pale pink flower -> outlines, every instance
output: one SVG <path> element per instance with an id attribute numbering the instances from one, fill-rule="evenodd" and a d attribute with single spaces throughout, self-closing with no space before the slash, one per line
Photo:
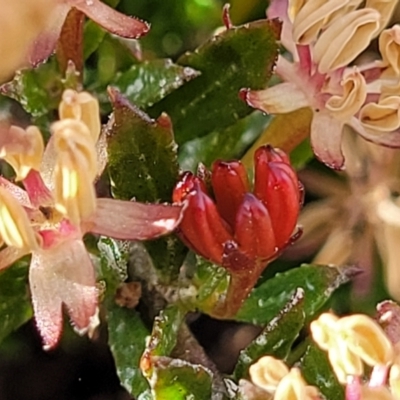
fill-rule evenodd
<path id="1" fill-rule="evenodd" d="M 349 66 L 382 30 L 390 17 L 396 2 L 384 0 L 369 1 L 364 8 L 358 8 L 361 1 L 347 0 L 332 0 L 328 1 L 312 0 L 305 2 L 293 0 L 276 0 L 271 3 L 267 13 L 270 18 L 279 17 L 283 22 L 281 42 L 291 54 L 292 60 L 279 56 L 275 71 L 283 82 L 261 91 L 243 90 L 241 95 L 249 105 L 268 113 L 287 113 L 303 107 L 310 107 L 313 112 L 310 135 L 313 149 L 317 157 L 330 167 L 337 169 L 343 168 L 342 137 L 343 127 L 349 126 L 366 140 L 390 147 L 400 147 L 400 115 L 399 111 L 400 97 L 393 92 L 400 77 L 398 28 L 392 28 L 393 33 L 383 32 L 380 47 L 383 59 L 365 66 Z M 389 70 L 391 80 L 387 79 Z"/>
<path id="2" fill-rule="evenodd" d="M 93 183 L 99 171 L 95 145 L 98 137 L 100 126 L 92 117 L 98 103 L 89 94 L 66 91 L 60 109 L 60 117 L 69 116 L 52 125 L 52 135 L 43 154 L 44 149 L 42 136 L 36 126 L 25 129 L 14 127 L 0 130 L 0 157 L 6 160 L 15 170 L 17 180 L 21 181 L 25 190 L 0 176 L 0 239 L 7 247 L 0 251 L 0 270 L 7 267 L 26 254 L 32 253 L 29 277 L 35 319 L 46 349 L 53 348 L 58 342 L 62 329 L 62 310 L 64 305 L 75 329 L 80 335 L 91 330 L 98 324 L 97 315 L 98 296 L 94 269 L 82 239 L 85 233 L 90 232 L 123 240 L 146 240 L 172 231 L 180 221 L 181 207 L 161 204 L 147 204 L 104 198 L 96 198 Z"/>

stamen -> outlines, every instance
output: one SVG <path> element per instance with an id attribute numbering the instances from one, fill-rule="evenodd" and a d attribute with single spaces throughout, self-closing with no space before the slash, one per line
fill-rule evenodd
<path id="1" fill-rule="evenodd" d="M 15 139 L 11 141 L 1 148 L 0 157 L 12 166 L 16 174 L 16 181 L 25 179 L 31 169 L 39 170 L 44 150 L 44 145 L 41 133 L 36 126 L 30 126 L 25 130 L 16 126 L 11 126 L 9 130 L 8 134 Z"/>
<path id="2" fill-rule="evenodd" d="M 54 138 L 54 145 L 57 159 L 54 173 L 55 181 L 54 195 L 55 197 L 56 209 L 68 217 L 74 225 L 78 224 L 83 217 L 87 217 L 94 212 L 96 205 L 96 197 L 93 183 L 97 170 L 97 162 L 95 148 L 88 131 L 86 125 L 79 121 L 68 119 L 53 124 Z"/>
<path id="3" fill-rule="evenodd" d="M 22 249 L 37 250 L 39 246 L 36 236 L 30 224 L 27 214 L 23 208 L 5 188 L 0 187 L 0 234 L 2 238 L 7 245 Z"/>
<path id="4" fill-rule="evenodd" d="M 93 96 L 86 92 L 79 93 L 70 89 L 68 89 L 63 92 L 62 100 L 59 106 L 59 116 L 61 120 L 68 119 L 73 119 L 81 121 L 88 127 L 93 143 L 97 142 L 100 132 L 101 127 L 99 107 L 98 101 Z"/>

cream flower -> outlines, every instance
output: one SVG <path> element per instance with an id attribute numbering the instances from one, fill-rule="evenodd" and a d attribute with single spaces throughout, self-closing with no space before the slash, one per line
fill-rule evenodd
<path id="1" fill-rule="evenodd" d="M 274 393 L 273 400 L 319 400 L 320 396 L 318 391 L 315 387 L 308 385 L 303 378 L 299 369 L 297 368 L 293 368 L 289 369 L 282 361 L 271 356 L 263 356 L 249 368 L 249 374 L 252 381 L 256 386 L 264 390 L 268 393 Z"/>
<path id="2" fill-rule="evenodd" d="M 324 313 L 316 320 L 311 323 L 310 327 L 313 339 L 323 350 L 328 351 L 329 359 L 336 375 L 338 379 L 342 384 L 346 384 L 349 376 L 361 376 L 363 373 L 363 368 L 362 361 L 371 366 L 377 367 L 382 366 L 386 367 L 392 363 L 394 358 L 394 353 L 392 345 L 380 326 L 370 318 L 361 314 L 355 314 L 347 317 L 339 318 L 329 313 Z"/>
<path id="3" fill-rule="evenodd" d="M 389 120 L 382 121 L 379 116 L 371 128 L 369 118 L 375 116 L 378 108 L 384 108 L 384 112 L 389 114 L 396 105 L 397 99 L 384 100 L 384 91 L 386 86 L 393 86 L 393 82 L 385 80 L 384 70 L 397 69 L 396 41 L 393 37 L 397 28 L 393 28 L 391 38 L 385 38 L 383 33 L 382 45 L 385 61 L 364 65 L 348 67 L 367 47 L 373 38 L 381 32 L 394 9 L 392 0 L 368 1 L 363 8 L 361 0 L 333 1 L 312 0 L 304 1 L 273 0 L 267 13 L 270 18 L 280 17 L 283 22 L 282 35 L 282 43 L 291 53 L 292 63 L 282 55 L 278 57 L 275 72 L 283 82 L 272 87 L 257 91 L 245 89 L 241 92 L 242 98 L 251 106 L 267 113 L 278 114 L 291 112 L 309 106 L 313 112 L 310 132 L 311 142 L 315 155 L 328 166 L 335 169 L 344 169 L 344 157 L 342 147 L 342 137 L 345 126 L 349 127 L 365 139 L 384 146 L 393 147 L 400 147 L 400 127 L 392 123 L 396 112 L 386 116 Z"/>
<path id="4" fill-rule="evenodd" d="M 366 8 L 353 11 L 348 14 L 337 19 L 323 32 L 316 42 L 313 53 L 314 62 L 318 65 L 318 71 L 322 74 L 348 65 L 358 55 L 368 46 L 375 34 L 379 33 L 380 25 L 380 16 L 379 12 L 373 9 Z"/>

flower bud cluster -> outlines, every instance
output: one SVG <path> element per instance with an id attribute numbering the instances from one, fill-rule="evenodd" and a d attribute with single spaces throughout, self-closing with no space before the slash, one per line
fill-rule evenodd
<path id="1" fill-rule="evenodd" d="M 282 151 L 265 146 L 258 149 L 255 154 L 254 188 L 251 189 L 245 168 L 240 161 L 215 161 L 210 175 L 202 170 L 197 176 L 189 172 L 183 174 L 174 190 L 173 197 L 174 202 L 186 202 L 187 206 L 179 230 L 181 237 L 194 251 L 213 262 L 224 266 L 232 272 L 242 270 L 261 260 L 265 262 L 273 259 L 292 240 L 302 199 L 302 192 L 295 172 L 290 165 L 288 158 Z M 210 195 L 211 190 L 214 198 Z"/>

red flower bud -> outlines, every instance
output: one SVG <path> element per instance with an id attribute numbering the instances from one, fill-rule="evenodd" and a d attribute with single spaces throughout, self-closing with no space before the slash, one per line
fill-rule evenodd
<path id="1" fill-rule="evenodd" d="M 289 242 L 296 226 L 298 216 L 302 197 L 299 188 L 299 183 L 296 175 L 289 163 L 287 156 L 283 153 L 274 149 L 269 146 L 263 146 L 256 151 L 255 156 L 255 172 L 254 193 L 257 198 L 261 200 L 269 212 L 272 224 L 275 234 L 276 246 L 281 249 Z"/>
<path id="2" fill-rule="evenodd" d="M 219 213 L 233 228 L 236 218 L 236 214 L 242 202 L 245 195 L 250 189 L 246 170 L 240 161 L 227 162 L 217 161 L 213 165 L 211 179 L 214 195 Z"/>
<path id="3" fill-rule="evenodd" d="M 179 228 L 182 233 L 183 239 L 187 244 L 193 248 L 204 257 L 209 259 L 216 263 L 221 264 L 222 260 L 223 250 L 225 242 L 232 240 L 232 237 L 223 221 L 219 215 L 216 207 L 212 199 L 207 195 L 204 183 L 197 177 L 190 173 L 185 173 L 173 192 L 173 200 L 176 202 L 187 202 L 187 206 Z"/>
<path id="4" fill-rule="evenodd" d="M 291 167 L 287 155 L 281 151 L 268 146 L 263 146 L 255 152 L 255 179 L 253 193 L 250 193 L 250 187 L 244 166 L 238 161 L 227 162 L 217 161 L 213 164 L 211 178 L 205 168 L 201 167 L 197 177 L 190 173 L 184 173 L 174 190 L 173 197 L 174 202 L 186 202 L 187 204 L 179 229 L 179 233 L 184 242 L 200 255 L 228 269 L 231 274 L 231 280 L 224 308 L 215 310 L 216 315 L 227 317 L 234 315 L 241 305 L 243 300 L 252 289 L 264 268 L 266 263 L 276 257 L 283 248 L 297 237 L 293 236 L 303 195 L 295 172 Z M 207 189 L 211 184 L 215 202 L 209 197 Z"/>
<path id="5" fill-rule="evenodd" d="M 277 252 L 275 237 L 269 213 L 263 204 L 251 193 L 247 193 L 236 215 L 235 232 L 235 239 L 238 244 L 240 250 L 252 259 L 259 258 L 266 260 L 271 259 Z"/>

